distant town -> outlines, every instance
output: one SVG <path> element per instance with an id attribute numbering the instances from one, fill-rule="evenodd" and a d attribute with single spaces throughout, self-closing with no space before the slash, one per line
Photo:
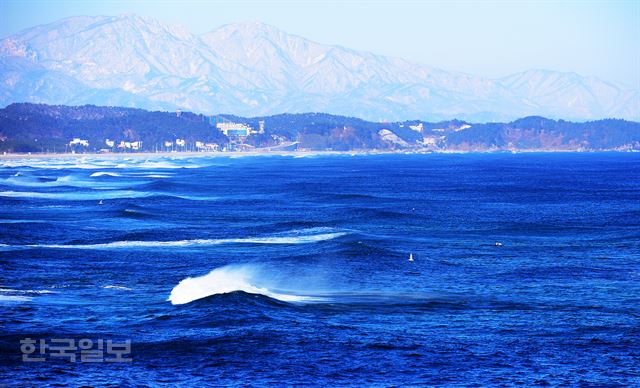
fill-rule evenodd
<path id="1" fill-rule="evenodd" d="M 285 114 L 264 117 L 246 118 L 230 115 L 205 115 L 182 111 L 162 112 L 120 107 L 101 107 L 89 105 L 76 107 L 23 103 L 11 105 L 0 110 L 0 153 L 103 153 L 152 152 L 248 152 L 309 151 L 460 152 L 574 151 L 640 151 L 640 123 L 616 119 L 610 119 L 578 123 L 535 116 L 527 117 L 507 123 L 473 123 L 457 120 L 433 122 L 414 120 L 399 122 L 372 122 L 350 117 L 319 113 Z"/>
<path id="2" fill-rule="evenodd" d="M 244 151 L 257 148 L 244 142 L 246 138 L 252 135 L 265 134 L 265 121 L 261 119 L 258 123 L 258 130 L 246 124 L 227 121 L 221 121 L 215 116 L 210 116 L 210 123 L 228 138 L 228 142 L 221 145 L 217 143 L 199 140 L 189 141 L 183 138 L 169 139 L 163 141 L 159 148 L 156 143 L 154 149 L 157 152 L 211 152 Z M 143 150 L 143 141 L 130 141 L 120 140 L 119 142 L 106 138 L 98 152 L 103 153 L 130 151 L 139 151 Z M 90 146 L 89 139 L 73 138 L 69 143 L 65 151 L 73 153 L 86 151 Z M 283 139 L 275 136 L 272 138 L 277 141 L 279 146 L 287 142 Z M 180 117 L 182 112 L 177 110 L 176 117 Z"/>

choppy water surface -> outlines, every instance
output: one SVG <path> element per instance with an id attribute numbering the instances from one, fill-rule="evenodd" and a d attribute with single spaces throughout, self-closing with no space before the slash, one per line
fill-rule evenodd
<path id="1" fill-rule="evenodd" d="M 424 383 L 441 385 L 640 384 L 640 157 L 633 154 L 511 154 L 507 155 L 410 155 L 212 158 L 102 158 L 0 160 L 0 377 L 5 384 L 29 385 L 238 384 L 271 385 L 294 384 L 380 386 Z M 21 361 L 20 339 L 54 338 L 132 340 L 131 363 L 84 363 L 53 359 L 29 364 Z"/>

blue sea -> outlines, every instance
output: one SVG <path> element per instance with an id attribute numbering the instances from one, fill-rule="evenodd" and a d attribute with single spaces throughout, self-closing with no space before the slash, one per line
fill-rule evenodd
<path id="1" fill-rule="evenodd" d="M 640 386 L 640 155 L 627 153 L 557 154 L 365 155 L 209 157 L 83 157 L 0 160 L 0 385 L 15 386 L 375 386 L 435 385 L 440 386 Z M 66 353 L 59 350 L 62 341 L 68 345 Z"/>

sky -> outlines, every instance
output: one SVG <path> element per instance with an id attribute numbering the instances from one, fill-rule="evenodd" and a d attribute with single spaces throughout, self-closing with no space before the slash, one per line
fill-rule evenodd
<path id="1" fill-rule="evenodd" d="M 178 1 L 112 1 L 0 0 L 0 37 L 5 37 L 32 26 L 52 22 L 69 16 L 88 15 L 116 15 L 124 13 L 134 13 L 185 26 L 191 32 L 199 34 L 229 23 L 251 20 L 271 24 L 287 32 L 320 42 L 402 58 L 448 70 L 495 78 L 531 69 L 544 69 L 576 73 L 587 76 L 594 76 L 640 91 L 640 0 L 576 1 L 489 1 L 345 0 L 217 1 L 192 0 Z"/>

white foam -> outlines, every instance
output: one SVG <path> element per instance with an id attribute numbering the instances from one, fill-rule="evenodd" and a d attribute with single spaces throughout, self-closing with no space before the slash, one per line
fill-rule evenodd
<path id="1" fill-rule="evenodd" d="M 120 173 L 110 172 L 106 172 L 103 171 L 90 174 L 92 175 L 89 176 L 95 178 L 104 176 L 115 177 L 141 178 L 171 178 L 172 175 L 165 173 L 149 172 L 151 173 L 142 172 L 144 173 L 136 173 L 134 172 L 126 174 Z"/>
<path id="2" fill-rule="evenodd" d="M 261 294 L 279 300 L 287 302 L 302 302 L 315 300 L 317 298 L 299 295 L 273 292 L 267 288 L 256 284 L 256 277 L 255 268 L 247 265 L 237 266 L 232 265 L 215 269 L 206 275 L 198 277 L 184 279 L 172 289 L 168 300 L 174 305 L 184 304 L 213 295 L 229 293 L 237 291 L 241 291 L 253 294 Z"/>
<path id="3" fill-rule="evenodd" d="M 27 302 L 32 300 L 34 298 L 24 296 L 8 295 L 0 295 L 0 302 Z"/>
<path id="4" fill-rule="evenodd" d="M 47 199 L 58 200 L 97 200 L 131 198 L 137 198 L 148 197 L 156 194 L 156 193 L 127 190 L 113 190 L 109 191 L 89 192 L 59 192 L 55 193 L 33 192 L 3 191 L 0 192 L 0 197 L 25 198 Z"/>
<path id="5" fill-rule="evenodd" d="M 150 169 L 165 169 L 196 168 L 207 167 L 207 165 L 194 163 L 192 160 L 184 158 L 164 158 L 164 157 L 148 159 L 128 158 L 103 158 L 76 157 L 72 158 L 59 159 L 43 158 L 34 158 L 6 160 L 1 163 L 0 167 L 13 168 L 66 169 L 107 169 L 111 168 L 122 169 L 127 168 Z"/>
<path id="6" fill-rule="evenodd" d="M 8 293 L 29 294 L 48 294 L 55 293 L 55 292 L 47 290 L 22 290 L 7 288 L 0 288 L 0 293 Z"/>
<path id="7" fill-rule="evenodd" d="M 90 175 L 90 177 L 97 177 L 104 176 L 119 177 L 120 175 L 121 174 L 111 172 L 95 172 Z"/>
<path id="8" fill-rule="evenodd" d="M 10 220 L 2 219 L 1 221 L 0 219 L 0 224 L 10 224 L 29 223 L 44 223 L 47 221 L 41 220 Z M 7 245 L 5 244 L 0 244 L 0 247 L 5 246 Z"/>
<path id="9" fill-rule="evenodd" d="M 162 174 L 150 174 L 146 175 L 139 175 L 139 177 L 146 178 L 159 178 L 163 179 L 170 178 L 172 177 L 170 175 Z"/>
<path id="10" fill-rule="evenodd" d="M 23 290 L 8 288 L 0 288 L 0 302 L 27 302 L 33 300 L 33 295 L 46 294 L 54 293 L 53 291 L 45 290 Z"/>
<path id="11" fill-rule="evenodd" d="M 220 199 L 220 197 L 204 196 L 176 195 L 176 194 L 160 192 L 151 192 L 128 190 L 114 190 L 115 187 L 102 187 L 98 190 L 82 192 L 35 192 L 13 191 L 0 191 L 0 197 L 27 198 L 76 201 L 91 200 L 125 199 L 142 198 L 154 196 L 165 196 L 192 201 L 215 201 Z"/>
<path id="12" fill-rule="evenodd" d="M 114 285 L 107 285 L 102 287 L 102 288 L 107 289 L 111 289 L 127 291 L 131 291 L 132 289 L 127 287 Z"/>
<path id="13" fill-rule="evenodd" d="M 123 181 L 119 182 L 108 182 L 84 179 L 81 177 L 70 175 L 61 176 L 54 180 L 41 181 L 33 177 L 10 177 L 4 180 L 4 185 L 9 185 L 23 187 L 46 188 L 51 187 L 59 187 L 63 186 L 98 189 L 117 189 L 126 186 L 137 185 L 145 183 L 144 181 L 140 182 Z M 106 175 L 111 173 L 102 173 Z"/>
<path id="14" fill-rule="evenodd" d="M 21 246 L 6 246 L 12 248 L 24 247 L 31 248 L 75 249 L 116 249 L 149 248 L 184 247 L 201 246 L 208 246 L 224 244 L 306 244 L 329 240 L 345 235 L 345 232 L 336 232 L 332 233 L 328 233 L 304 235 L 265 237 L 236 238 L 232 239 L 199 239 L 185 240 L 163 241 L 117 241 L 108 243 L 68 245 L 58 244 L 27 245 Z"/>

